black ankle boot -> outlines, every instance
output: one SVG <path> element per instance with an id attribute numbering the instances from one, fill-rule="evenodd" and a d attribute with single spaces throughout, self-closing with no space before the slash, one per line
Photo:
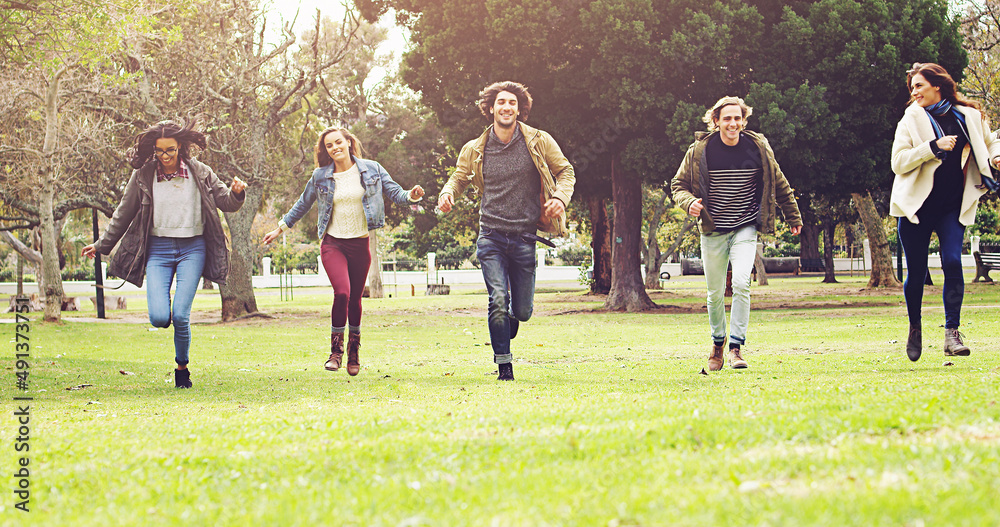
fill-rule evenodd
<path id="1" fill-rule="evenodd" d="M 906 346 L 906 351 L 908 358 L 912 361 L 918 361 L 922 352 L 922 330 L 920 325 L 915 326 L 911 324 L 909 327 L 909 331 Z"/>
<path id="2" fill-rule="evenodd" d="M 508 363 L 504 364 L 498 364 L 499 374 L 497 380 L 506 381 L 513 381 L 514 379 L 512 367 L 512 363 Z"/>
<path id="3" fill-rule="evenodd" d="M 189 370 L 185 368 L 184 370 L 179 369 L 175 369 L 175 388 L 191 388 L 193 385 L 190 379 L 190 374 Z"/>
<path id="4" fill-rule="evenodd" d="M 510 339 L 513 340 L 516 336 L 518 332 L 519 326 L 519 320 L 509 315 L 508 315 Z"/>

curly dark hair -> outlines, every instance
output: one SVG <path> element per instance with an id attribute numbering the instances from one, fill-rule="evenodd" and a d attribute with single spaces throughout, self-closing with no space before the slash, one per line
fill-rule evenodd
<path id="1" fill-rule="evenodd" d="M 491 120 L 494 118 L 490 111 L 494 104 L 499 93 L 505 91 L 512 93 L 518 98 L 518 115 L 517 120 L 524 122 L 528 119 L 532 105 L 533 100 L 526 86 L 522 84 L 512 81 L 500 81 L 492 84 L 486 87 L 480 92 L 477 104 L 482 114 Z"/>
<path id="2" fill-rule="evenodd" d="M 334 163 L 325 146 L 325 137 L 332 132 L 340 132 L 343 136 L 350 144 L 349 153 L 356 158 L 363 158 L 365 152 L 359 139 L 344 127 L 338 126 L 333 126 L 327 128 L 321 132 L 314 148 L 314 160 L 317 168 L 318 168 Z"/>
<path id="3" fill-rule="evenodd" d="M 941 98 L 955 105 L 965 106 L 980 110 L 981 106 L 979 102 L 967 98 L 957 91 L 957 87 L 956 83 L 947 71 L 940 65 L 933 63 L 914 63 L 910 70 L 907 71 L 907 88 L 911 90 L 911 95 L 907 105 L 913 103 L 914 99 L 912 95 L 912 80 L 915 75 L 920 74 L 930 85 L 940 89 Z"/>
<path id="4" fill-rule="evenodd" d="M 135 137 L 135 145 L 128 151 L 130 165 L 137 170 L 145 165 L 154 155 L 154 151 L 156 140 L 162 138 L 172 138 L 177 141 L 180 158 L 184 160 L 190 159 L 191 145 L 207 149 L 207 137 L 201 132 L 196 130 L 197 120 L 193 119 L 186 123 L 168 120 L 159 122 L 151 126 Z"/>

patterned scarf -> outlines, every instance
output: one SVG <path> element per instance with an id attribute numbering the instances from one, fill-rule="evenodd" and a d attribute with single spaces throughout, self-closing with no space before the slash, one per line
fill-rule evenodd
<path id="1" fill-rule="evenodd" d="M 944 133 L 940 125 L 935 118 L 940 118 L 950 113 L 954 115 L 961 125 L 960 127 L 967 142 L 971 144 L 964 115 L 955 109 L 953 104 L 943 99 L 935 104 L 925 108 L 932 125 L 936 139 L 943 137 Z"/>

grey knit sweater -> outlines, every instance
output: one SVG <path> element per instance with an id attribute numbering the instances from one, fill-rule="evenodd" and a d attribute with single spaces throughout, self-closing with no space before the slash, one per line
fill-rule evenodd
<path id="1" fill-rule="evenodd" d="M 534 232 L 541 213 L 541 205 L 539 197 L 541 192 L 541 183 L 539 174 L 531 158 L 523 135 L 518 125 L 510 142 L 505 144 L 491 130 L 485 146 L 483 164 L 484 190 L 481 204 L 480 221 L 481 226 L 501 231 L 512 232 Z"/>

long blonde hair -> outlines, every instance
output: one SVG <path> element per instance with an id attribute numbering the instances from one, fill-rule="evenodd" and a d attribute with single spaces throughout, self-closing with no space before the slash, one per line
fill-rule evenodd
<path id="1" fill-rule="evenodd" d="M 728 96 L 720 99 L 715 103 L 711 109 L 706 112 L 702 119 L 708 126 L 709 131 L 713 132 L 719 129 L 716 122 L 720 119 L 722 107 L 732 105 L 736 105 L 740 107 L 744 122 L 752 115 L 752 107 L 749 107 L 742 98 L 732 96 Z"/>
<path id="2" fill-rule="evenodd" d="M 332 132 L 340 132 L 350 143 L 349 153 L 356 158 L 364 158 L 364 150 L 359 139 L 344 127 L 338 126 L 331 126 L 322 131 L 314 148 L 314 158 L 317 168 L 329 165 L 333 162 L 325 146 L 325 137 Z"/>

